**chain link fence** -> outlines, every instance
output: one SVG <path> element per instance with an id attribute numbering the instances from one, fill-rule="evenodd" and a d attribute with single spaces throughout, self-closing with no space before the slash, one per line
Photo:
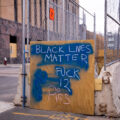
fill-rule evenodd
<path id="1" fill-rule="evenodd" d="M 105 37 L 104 46 L 105 44 L 104 49 L 105 49 L 104 52 L 105 52 L 104 57 L 104 65 L 106 70 L 106 66 L 107 66 L 119 60 L 120 56 L 120 51 L 119 53 L 120 47 L 120 37 L 119 39 L 120 35 L 119 37 L 120 33 L 120 21 L 119 23 L 120 19 L 120 0 L 105 0 Z"/>
<path id="2" fill-rule="evenodd" d="M 25 18 L 26 16 L 26 25 L 28 22 L 28 26 L 27 31 L 29 31 L 29 33 L 27 32 L 29 36 L 27 38 L 29 37 L 32 41 L 41 40 L 53 41 L 56 40 L 72 40 L 91 39 L 95 39 L 95 15 L 91 13 L 79 5 L 79 1 L 77 2 L 74 1 L 76 0 L 44 0 L 46 1 L 39 0 L 26 0 L 26 7 L 29 7 L 28 11 L 26 8 L 26 13 Z M 29 1 L 29 6 L 28 3 L 28 2 L 27 1 Z"/>
<path id="3" fill-rule="evenodd" d="M 48 41 L 55 40 L 73 40 L 90 39 L 94 39 L 95 37 L 95 23 L 94 25 L 95 20 L 95 16 L 90 13 L 79 5 L 79 2 L 77 3 L 73 1 L 72 2 L 63 0 L 57 0 L 53 2 L 52 0 L 48 0 L 47 8 L 47 21 L 48 29 L 47 27 L 48 32 L 47 35 L 47 39 Z M 50 18 L 51 14 L 52 16 L 53 15 L 53 19 Z M 53 10 L 53 14 L 52 14 L 52 10 Z M 88 28 L 90 29 L 87 29 Z"/>

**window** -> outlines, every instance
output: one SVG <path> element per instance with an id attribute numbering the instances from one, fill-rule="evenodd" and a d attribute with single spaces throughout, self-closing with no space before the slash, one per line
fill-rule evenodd
<path id="1" fill-rule="evenodd" d="M 17 37 L 15 36 L 10 36 L 10 43 L 17 43 Z"/>

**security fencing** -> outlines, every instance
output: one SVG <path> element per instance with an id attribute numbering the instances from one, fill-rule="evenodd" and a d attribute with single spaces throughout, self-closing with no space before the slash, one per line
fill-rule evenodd
<path id="1" fill-rule="evenodd" d="M 73 0 L 69 1 L 61 0 L 57 1 L 57 0 L 53 2 L 52 0 L 48 0 L 47 3 L 47 22 L 47 39 L 48 41 L 55 40 L 72 40 L 91 39 L 95 39 L 95 15 L 92 14 L 79 5 L 79 1 L 78 3 Z"/>
<path id="2" fill-rule="evenodd" d="M 104 43 L 104 64 L 105 70 L 107 66 L 111 65 L 111 64 L 116 62 L 119 61 L 120 57 L 120 51 L 119 53 L 120 49 L 120 21 L 119 23 L 120 19 L 120 0 L 105 0 L 105 31 L 104 35 L 105 33 L 104 38 L 105 38 Z"/>

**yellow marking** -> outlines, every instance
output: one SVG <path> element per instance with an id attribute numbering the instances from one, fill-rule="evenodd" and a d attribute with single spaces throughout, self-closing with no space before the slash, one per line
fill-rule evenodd
<path id="1" fill-rule="evenodd" d="M 43 117 L 49 117 L 49 115 L 45 115 L 35 114 L 25 113 L 21 113 L 13 112 L 13 114 L 18 115 L 30 116 Z"/>
<path id="2" fill-rule="evenodd" d="M 74 120 L 79 120 L 81 118 L 75 117 Z M 83 119 L 83 118 L 82 117 L 82 119 Z"/>
<path id="3" fill-rule="evenodd" d="M 62 120 L 72 120 L 70 119 L 77 120 L 87 120 L 89 119 L 79 117 L 73 116 L 69 114 L 60 114 L 58 115 L 52 115 L 48 118 L 54 120 L 61 120 L 61 116 L 63 116 Z"/>
<path id="4" fill-rule="evenodd" d="M 75 120 L 89 120 L 84 118 L 73 116 L 69 115 L 71 114 L 65 115 L 62 114 L 58 115 L 50 115 L 52 116 L 46 115 L 36 114 L 24 113 L 20 113 L 14 112 L 11 114 L 17 115 L 30 116 L 41 117 L 48 118 L 53 120 L 57 119 L 55 120 L 60 120 L 61 118 L 58 117 L 63 116 L 66 118 L 62 118 L 62 120 L 70 120 L 72 118 Z"/>
<path id="5" fill-rule="evenodd" d="M 84 118 L 78 117 L 73 117 L 74 120 L 89 120 Z"/>

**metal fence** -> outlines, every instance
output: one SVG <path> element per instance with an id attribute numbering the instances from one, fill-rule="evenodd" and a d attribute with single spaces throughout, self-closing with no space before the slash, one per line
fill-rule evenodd
<path id="1" fill-rule="evenodd" d="M 95 39 L 95 15 L 92 14 L 79 5 L 79 3 L 77 3 L 71 0 L 71 2 L 67 3 L 67 1 L 63 0 L 61 0 L 54 2 L 51 0 L 47 0 L 47 27 L 47 39 L 48 41 L 55 40 L 73 40 L 90 39 Z M 54 19 L 50 19 L 50 14 L 51 16 L 50 9 L 53 9 L 54 13 Z"/>
<path id="2" fill-rule="evenodd" d="M 105 27 L 104 40 L 105 38 L 104 43 L 104 66 L 106 71 L 106 67 L 118 61 L 119 61 L 120 57 L 120 51 L 119 53 L 120 47 L 120 21 L 119 23 L 120 19 L 120 0 L 105 0 Z"/>

